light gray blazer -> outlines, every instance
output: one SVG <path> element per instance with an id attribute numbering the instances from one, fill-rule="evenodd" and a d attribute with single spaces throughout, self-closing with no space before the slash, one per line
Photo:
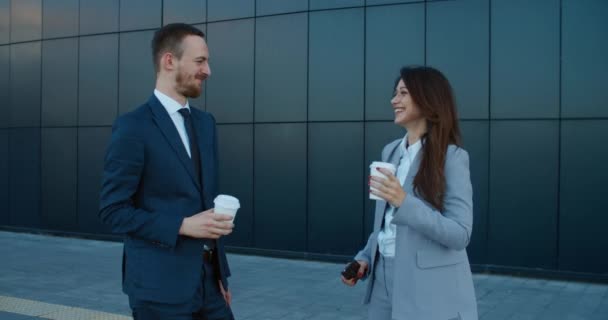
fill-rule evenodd
<path id="1" fill-rule="evenodd" d="M 413 194 L 413 180 L 419 168 L 423 151 L 419 151 L 411 166 L 403 186 L 407 194 L 403 204 L 395 211 L 393 221 L 397 230 L 395 245 L 393 295 L 392 307 L 393 319 L 422 320 L 478 320 L 476 300 L 468 258 L 465 248 L 470 243 L 473 221 L 472 188 L 470 179 L 468 154 L 465 150 L 454 145 L 449 145 L 445 165 L 446 186 L 443 212 L 438 211 L 431 205 Z M 355 259 L 367 261 L 370 267 L 366 276 L 369 279 L 364 303 L 369 303 L 374 280 L 374 264 L 378 248 L 377 237 L 381 227 L 387 205 L 386 201 L 376 201 L 374 227 L 366 246 L 356 255 Z M 401 138 L 385 146 L 382 152 L 382 161 L 390 162 L 397 166 L 401 155 L 400 146 Z"/>

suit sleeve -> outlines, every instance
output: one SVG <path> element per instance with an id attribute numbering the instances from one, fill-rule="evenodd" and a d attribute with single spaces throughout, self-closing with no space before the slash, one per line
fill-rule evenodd
<path id="1" fill-rule="evenodd" d="M 372 256 L 371 258 L 372 247 L 371 249 L 372 238 L 376 236 L 376 232 L 372 232 L 368 238 L 367 244 L 366 245 L 362 250 L 358 252 L 354 259 L 357 260 L 361 260 L 367 262 L 368 266 L 366 273 L 362 279 L 365 280 L 368 276 L 369 272 L 371 268 L 371 264 Z"/>
<path id="2" fill-rule="evenodd" d="M 218 149 L 218 133 L 215 119 L 212 114 L 208 113 L 210 120 L 210 124 L 212 128 L 213 136 L 213 155 L 214 167 L 216 171 L 214 174 L 215 178 L 214 184 L 217 188 L 219 185 L 219 172 Z M 231 273 L 227 257 L 224 252 L 224 261 L 223 266 L 224 266 L 222 282 L 225 289 L 228 289 L 229 284 L 227 278 L 231 277 Z M 218 239 L 218 244 L 224 245 L 224 237 Z M 217 190 L 211 195 L 214 199 L 217 195 Z"/>
<path id="3" fill-rule="evenodd" d="M 396 210 L 393 223 L 400 225 L 406 225 L 423 234 L 430 239 L 448 248 L 455 250 L 463 250 L 469 244 L 472 232 L 473 216 L 472 191 L 469 168 L 469 158 L 467 152 L 460 148 L 448 152 L 445 166 L 446 186 L 444 201 L 444 213 L 440 212 L 412 194 L 407 194 L 405 199 L 401 206 Z"/>
<path id="4" fill-rule="evenodd" d="M 110 225 L 113 233 L 124 233 L 172 248 L 176 246 L 179 231 L 183 218 L 178 216 L 162 212 L 152 212 L 136 207 L 134 199 L 142 179 L 142 174 L 145 162 L 145 150 L 143 141 L 138 135 L 134 121 L 120 117 L 116 122 L 114 126 L 109 146 L 106 153 L 101 187 L 99 216 L 104 223 Z"/>
<path id="5" fill-rule="evenodd" d="M 211 196 L 214 198 L 218 195 L 217 188 L 219 188 L 219 175 L 218 144 L 218 133 L 216 123 L 216 121 L 213 115 L 209 114 L 211 118 L 211 125 L 213 129 L 213 151 L 214 167 L 216 171 L 214 175 L 215 176 L 215 180 L 216 192 Z"/>
<path id="6" fill-rule="evenodd" d="M 366 273 L 362 279 L 366 279 L 371 269 L 372 253 L 372 245 L 374 238 L 378 236 L 377 232 L 373 231 L 370 235 L 367 242 L 365 247 L 360 251 L 359 251 L 355 257 L 355 260 L 362 260 L 367 262 L 369 266 Z M 391 152 L 392 152 L 401 141 L 401 139 L 396 139 L 384 147 L 381 153 L 381 157 L 382 161 L 387 161 Z M 381 213 L 375 212 L 376 215 L 380 214 L 384 215 L 384 212 Z"/>

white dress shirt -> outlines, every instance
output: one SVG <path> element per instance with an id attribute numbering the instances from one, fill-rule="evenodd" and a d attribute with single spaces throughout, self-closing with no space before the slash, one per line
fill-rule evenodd
<path id="1" fill-rule="evenodd" d="M 385 257 L 394 257 L 395 251 L 396 225 L 391 223 L 394 216 L 395 207 L 389 204 L 385 212 L 384 221 L 384 225 L 378 236 L 379 252 Z M 421 140 L 406 148 L 405 145 L 405 141 L 407 141 L 407 133 L 399 147 L 402 153 L 397 169 L 397 178 L 402 186 L 403 185 L 413 161 L 422 147 Z"/>
<path id="2" fill-rule="evenodd" d="M 182 108 L 186 108 L 190 111 L 189 104 L 187 100 L 185 106 L 183 106 L 178 102 L 170 97 L 155 89 L 154 94 L 166 110 L 173 122 L 178 132 L 186 150 L 189 156 L 191 157 L 191 153 L 189 143 L 189 138 L 185 126 L 184 117 L 178 112 Z"/>

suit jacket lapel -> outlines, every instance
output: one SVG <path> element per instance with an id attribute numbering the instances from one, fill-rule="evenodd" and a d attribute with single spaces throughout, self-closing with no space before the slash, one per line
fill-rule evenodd
<path id="1" fill-rule="evenodd" d="M 387 202 L 383 200 L 376 200 L 376 208 L 375 212 L 376 212 L 374 224 L 374 230 L 379 230 L 382 226 L 384 219 L 384 214 L 387 206 Z M 401 144 L 397 143 L 394 149 L 390 151 L 389 155 L 388 155 L 387 159 L 382 159 L 382 161 L 388 162 L 398 167 L 399 163 L 402 153 L 400 149 Z"/>
<path id="2" fill-rule="evenodd" d="M 213 174 L 210 170 L 211 166 L 207 165 L 213 161 L 212 146 L 208 145 L 211 140 L 207 138 L 210 133 L 208 128 L 204 125 L 203 119 L 200 116 L 200 112 L 192 112 L 193 123 L 195 131 L 199 145 L 199 150 L 201 162 L 202 184 L 203 192 L 204 190 L 204 186 L 209 184 Z"/>
<path id="3" fill-rule="evenodd" d="M 197 180 L 192 159 L 188 155 L 180 136 L 172 120 L 158 99 L 153 95 L 149 98 L 148 104 L 152 112 L 154 121 L 180 160 L 191 177 L 195 185 L 200 189 L 200 186 Z"/>

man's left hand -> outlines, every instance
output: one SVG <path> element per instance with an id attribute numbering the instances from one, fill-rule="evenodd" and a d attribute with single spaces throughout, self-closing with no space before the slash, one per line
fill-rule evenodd
<path id="1" fill-rule="evenodd" d="M 218 280 L 221 293 L 225 300 L 227 305 L 230 306 L 231 304 L 231 300 L 232 298 L 230 290 L 225 290 L 224 288 L 221 280 Z"/>
<path id="2" fill-rule="evenodd" d="M 378 170 L 387 177 L 386 178 L 370 176 L 369 186 L 370 184 L 370 192 L 375 195 L 383 199 L 389 203 L 396 208 L 401 206 L 406 196 L 406 193 L 403 189 L 398 179 L 388 170 L 384 168 L 374 168 L 374 170 Z"/>

